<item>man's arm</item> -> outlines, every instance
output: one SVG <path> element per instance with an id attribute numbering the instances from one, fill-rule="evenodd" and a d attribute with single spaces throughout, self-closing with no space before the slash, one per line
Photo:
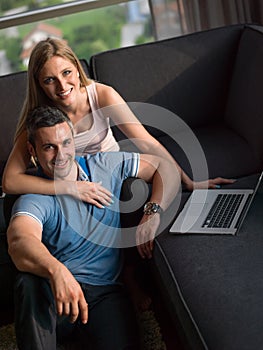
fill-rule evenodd
<path id="1" fill-rule="evenodd" d="M 61 263 L 57 259 L 53 257 L 45 246 L 41 241 L 42 235 L 42 229 L 40 224 L 32 217 L 24 215 L 20 215 L 13 218 L 10 223 L 7 233 L 9 253 L 18 270 L 31 273 L 50 280 L 52 290 L 55 300 L 58 314 L 70 315 L 71 322 L 75 322 L 80 312 L 82 322 L 86 323 L 88 319 L 88 308 L 82 291 L 79 284 L 69 270 Z"/>
<path id="2" fill-rule="evenodd" d="M 164 212 L 167 209 L 177 194 L 181 184 L 181 176 L 175 164 L 166 159 L 150 155 L 140 154 L 140 162 L 138 174 L 138 177 L 143 179 L 148 182 L 152 182 L 152 191 L 150 201 L 159 204 Z M 160 213 L 157 213 L 149 215 L 144 214 L 137 229 L 136 236 L 137 245 L 139 253 L 143 258 L 147 257 L 151 259 L 153 246 L 153 241 L 158 228 L 160 224 Z"/>

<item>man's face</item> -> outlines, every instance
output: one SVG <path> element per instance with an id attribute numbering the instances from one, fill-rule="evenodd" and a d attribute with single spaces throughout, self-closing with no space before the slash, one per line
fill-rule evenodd
<path id="1" fill-rule="evenodd" d="M 38 161 L 47 177 L 71 180 L 75 180 L 76 178 L 75 168 L 73 167 L 75 156 L 75 147 L 73 137 L 70 128 L 66 122 L 50 127 L 44 127 L 37 130 L 35 142 L 35 150 L 29 143 L 29 150 L 33 157 L 37 157 Z"/>

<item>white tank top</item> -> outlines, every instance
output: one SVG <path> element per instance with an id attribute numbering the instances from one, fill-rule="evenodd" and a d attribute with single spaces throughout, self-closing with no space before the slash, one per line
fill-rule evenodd
<path id="1" fill-rule="evenodd" d="M 78 155 L 93 154 L 99 152 L 119 151 L 120 149 L 118 144 L 112 133 L 110 126 L 110 122 L 109 117 L 105 117 L 102 112 L 98 104 L 98 99 L 95 81 L 86 87 L 89 101 L 93 118 L 93 123 L 90 129 L 86 130 L 86 131 L 75 134 L 75 142 L 76 154 Z"/>

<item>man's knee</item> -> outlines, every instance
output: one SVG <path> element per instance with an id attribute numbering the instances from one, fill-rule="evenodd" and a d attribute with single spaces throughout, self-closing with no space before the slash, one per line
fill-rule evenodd
<path id="1" fill-rule="evenodd" d="M 42 304 L 46 302 L 51 303 L 53 299 L 50 286 L 47 280 L 38 276 L 28 273 L 18 273 L 15 282 L 14 289 L 15 297 L 15 301 L 24 305 L 30 305 L 41 302 Z"/>
<path id="2" fill-rule="evenodd" d="M 15 292 L 19 292 L 26 295 L 31 294 L 35 292 L 35 290 L 39 288 L 39 284 L 41 283 L 41 279 L 39 277 L 32 274 L 26 273 L 18 273 L 18 274 L 16 277 L 14 288 L 15 288 Z"/>

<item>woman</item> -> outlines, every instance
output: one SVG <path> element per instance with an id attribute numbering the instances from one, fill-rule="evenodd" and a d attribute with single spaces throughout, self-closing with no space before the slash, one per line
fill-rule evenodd
<path id="1" fill-rule="evenodd" d="M 2 185 L 4 192 L 14 194 L 28 193 L 63 194 L 69 194 L 99 207 L 110 204 L 112 195 L 99 183 L 54 181 L 54 182 L 25 174 L 30 160 L 26 142 L 25 121 L 28 112 L 37 106 L 45 104 L 57 106 L 67 113 L 75 126 L 76 132 L 75 140 L 77 153 L 94 153 L 98 151 L 118 151 L 119 147 L 112 134 L 108 115 L 112 120 L 126 136 L 134 142 L 141 152 L 159 155 L 175 161 L 165 148 L 154 138 L 150 135 L 134 115 L 120 95 L 113 88 L 88 79 L 77 57 L 68 45 L 62 40 L 48 38 L 38 43 L 33 50 L 29 62 L 28 71 L 27 94 L 16 132 L 14 146 L 5 168 Z M 195 187 L 204 187 L 215 188 L 221 183 L 230 183 L 230 180 L 218 178 L 196 183 L 191 180 L 178 165 L 182 181 L 190 191 Z"/>

